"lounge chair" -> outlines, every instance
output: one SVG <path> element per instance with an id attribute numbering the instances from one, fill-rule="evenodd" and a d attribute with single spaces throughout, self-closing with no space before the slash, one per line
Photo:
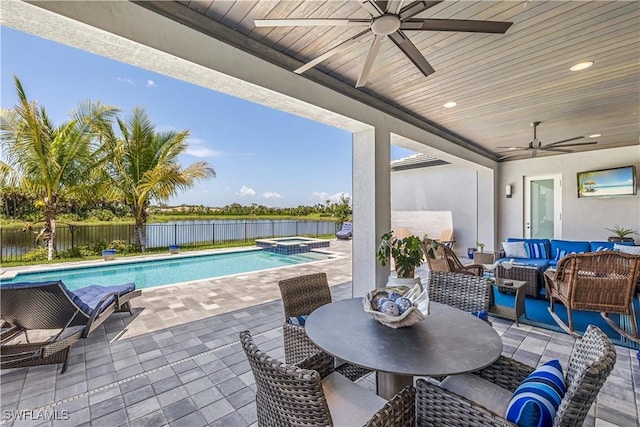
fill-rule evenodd
<path id="1" fill-rule="evenodd" d="M 47 282 L 31 283 L 26 282 L 3 285 L 0 289 L 0 317 L 2 321 L 0 352 L 1 357 L 0 366 L 3 369 L 63 363 L 61 373 L 66 372 L 71 346 L 88 335 L 99 326 L 115 311 L 131 313 L 130 299 L 140 295 L 141 291 L 135 289 L 134 283 L 117 286 L 105 286 L 93 285 L 70 292 L 60 280 Z"/>
<path id="2" fill-rule="evenodd" d="M 341 229 L 336 233 L 336 237 L 339 239 L 348 239 L 352 237 L 353 235 L 353 226 L 352 222 L 343 222 Z"/>

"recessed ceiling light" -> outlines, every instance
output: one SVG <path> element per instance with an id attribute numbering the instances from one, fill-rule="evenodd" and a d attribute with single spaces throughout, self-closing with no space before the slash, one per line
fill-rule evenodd
<path id="1" fill-rule="evenodd" d="M 601 136 L 601 134 L 597 133 L 598 134 L 594 134 L 587 136 L 590 138 L 596 138 Z"/>
<path id="2" fill-rule="evenodd" d="M 582 62 L 574 65 L 569 69 L 572 71 L 577 71 L 586 69 L 592 66 L 595 63 L 592 61 L 588 61 L 586 62 Z"/>
<path id="3" fill-rule="evenodd" d="M 446 108 L 451 108 L 457 106 L 457 102 L 453 101 L 449 102 L 448 102 L 443 105 Z"/>

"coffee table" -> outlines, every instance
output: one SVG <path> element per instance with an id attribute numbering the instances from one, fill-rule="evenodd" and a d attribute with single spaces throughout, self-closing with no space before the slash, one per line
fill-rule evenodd
<path id="1" fill-rule="evenodd" d="M 442 304 L 431 302 L 430 307 L 431 314 L 424 320 L 410 327 L 395 329 L 384 326 L 364 311 L 362 297 L 333 302 L 318 308 L 310 314 L 305 324 L 305 330 L 309 338 L 319 347 L 328 353 L 348 362 L 377 371 L 377 394 L 389 400 L 406 385 L 413 384 L 413 376 L 426 376 L 439 377 L 478 370 L 490 365 L 500 356 L 503 346 L 500 336 L 488 323 L 468 313 Z"/>

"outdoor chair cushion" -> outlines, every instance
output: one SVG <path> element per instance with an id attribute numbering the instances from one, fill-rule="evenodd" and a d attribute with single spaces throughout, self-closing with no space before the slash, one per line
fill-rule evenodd
<path id="1" fill-rule="evenodd" d="M 445 389 L 464 397 L 472 401 L 496 414 L 502 415 L 507 413 L 508 405 L 513 395 L 512 392 L 477 375 L 470 373 L 449 376 L 441 382 L 440 386 Z"/>
<path id="2" fill-rule="evenodd" d="M 306 315 L 302 315 L 300 316 L 294 316 L 287 318 L 287 323 L 294 325 L 301 326 L 305 327 L 304 326 L 306 322 L 306 320 L 308 316 Z"/>

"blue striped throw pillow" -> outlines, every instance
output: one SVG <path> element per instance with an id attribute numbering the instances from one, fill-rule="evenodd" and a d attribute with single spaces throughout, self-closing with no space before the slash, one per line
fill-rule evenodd
<path id="1" fill-rule="evenodd" d="M 544 259 L 548 258 L 548 255 L 546 245 L 542 243 L 527 242 L 526 248 L 527 252 L 528 258 L 533 259 Z"/>
<path id="2" fill-rule="evenodd" d="M 537 427 L 552 426 L 556 412 L 566 391 L 565 381 L 560 363 L 557 359 L 543 364 L 523 380 L 514 393 L 507 409 L 506 419 L 515 423 L 520 427 Z"/>

